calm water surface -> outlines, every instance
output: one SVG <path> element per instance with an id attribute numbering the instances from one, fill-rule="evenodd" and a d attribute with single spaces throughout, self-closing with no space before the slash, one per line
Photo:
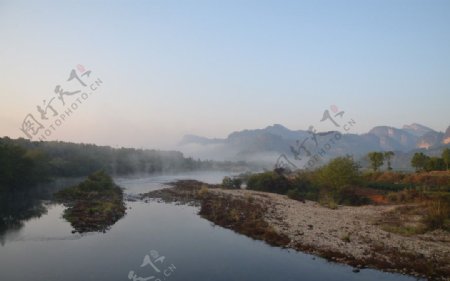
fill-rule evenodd
<path id="1" fill-rule="evenodd" d="M 107 233 L 73 234 L 71 226 L 61 218 L 64 208 L 58 204 L 44 204 L 44 211 L 34 206 L 39 217 L 24 219 L 13 227 L 2 232 L 0 243 L 0 281 L 21 281 L 25 280 L 42 281 L 80 280 L 121 281 L 132 280 L 139 281 L 154 280 L 188 281 L 237 280 L 300 280 L 304 281 L 321 280 L 398 280 L 416 280 L 415 278 L 366 269 L 354 274 L 351 267 L 327 262 L 309 255 L 272 247 L 212 224 L 196 215 L 198 210 L 193 207 L 153 202 L 127 202 L 127 215 L 119 221 Z M 118 178 L 114 180 L 125 189 L 126 194 L 136 194 L 165 187 L 164 183 L 178 179 L 196 179 L 212 183 L 219 183 L 227 173 L 213 172 L 170 175 Z M 153 264 L 144 263 L 146 255 Z"/>

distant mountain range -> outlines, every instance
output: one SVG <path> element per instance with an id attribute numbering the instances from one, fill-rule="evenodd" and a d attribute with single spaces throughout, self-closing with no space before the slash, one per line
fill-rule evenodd
<path id="1" fill-rule="evenodd" d="M 216 138 L 212 139 L 193 135 L 185 135 L 178 146 L 181 151 L 190 156 L 203 159 L 241 161 L 265 163 L 269 166 L 274 164 L 279 155 L 284 155 L 298 166 L 304 165 L 310 157 L 319 154 L 320 161 L 324 162 L 335 157 L 349 154 L 365 162 L 363 157 L 370 151 L 394 151 L 396 155 L 393 161 L 393 167 L 400 169 L 410 169 L 409 160 L 413 153 L 417 151 L 422 151 L 430 155 L 439 155 L 444 147 L 450 147 L 450 125 L 445 132 L 439 132 L 425 126 L 415 123 L 410 125 L 406 125 L 401 128 L 397 128 L 386 126 L 376 126 L 368 132 L 360 135 L 335 131 L 315 133 L 307 130 L 291 130 L 279 124 L 275 124 L 262 129 L 246 130 L 230 133 L 227 138 L 222 139 Z"/>

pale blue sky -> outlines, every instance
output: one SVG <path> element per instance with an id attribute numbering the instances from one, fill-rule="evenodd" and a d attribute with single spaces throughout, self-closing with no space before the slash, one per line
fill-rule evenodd
<path id="1" fill-rule="evenodd" d="M 232 131 L 248 128 L 262 128 L 277 122 L 293 129 L 307 129 L 310 124 L 320 129 L 329 129 L 319 122 L 324 110 L 334 103 L 357 122 L 354 132 L 365 132 L 377 125 L 401 126 L 415 122 L 443 131 L 450 123 L 450 1 L 415 0 L 331 1 L 44 1 L 0 1 L 0 133 L 13 137 L 24 136 L 18 129 L 27 113 L 37 114 L 36 106 L 44 100 L 54 96 L 53 89 L 67 79 L 71 69 L 81 63 L 104 81 L 102 88 L 82 105 L 73 116 L 53 133 L 49 139 L 126 146 L 171 148 L 186 133 L 222 138 Z"/>

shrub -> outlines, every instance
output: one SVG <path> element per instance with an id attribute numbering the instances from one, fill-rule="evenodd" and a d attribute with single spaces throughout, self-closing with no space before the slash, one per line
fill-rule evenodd
<path id="1" fill-rule="evenodd" d="M 248 189 L 284 194 L 290 189 L 291 185 L 288 179 L 284 175 L 273 172 L 266 172 L 262 173 L 256 174 L 250 176 L 247 183 L 247 187 Z"/>
<path id="2" fill-rule="evenodd" d="M 368 197 L 358 193 L 358 189 L 357 187 L 349 186 L 345 186 L 340 190 L 338 195 L 339 199 L 338 198 L 338 203 L 344 205 L 351 205 L 355 206 L 364 205 L 371 203 L 371 201 Z"/>
<path id="3" fill-rule="evenodd" d="M 430 198 L 424 193 L 415 189 L 405 189 L 403 190 L 398 192 L 394 192 L 388 193 L 387 197 L 391 202 L 396 203 L 405 203 L 422 202 Z"/>
<path id="4" fill-rule="evenodd" d="M 224 188 L 231 189 L 240 189 L 242 184 L 242 180 L 240 178 L 236 178 L 224 177 L 223 182 L 222 180 L 222 185 Z"/>
<path id="5" fill-rule="evenodd" d="M 198 190 L 198 194 L 200 197 L 204 197 L 208 194 L 209 190 L 207 186 L 206 185 L 202 185 L 200 189 Z"/>
<path id="6" fill-rule="evenodd" d="M 437 229 L 441 229 L 450 230 L 449 220 L 450 218 L 450 206 L 449 202 L 441 199 L 436 199 L 438 200 L 433 200 L 428 202 L 426 206 L 427 210 L 425 217 L 424 216 L 423 221 L 429 230 Z"/>
<path id="7" fill-rule="evenodd" d="M 395 203 L 399 202 L 398 201 L 398 197 L 396 192 L 391 192 L 387 194 L 387 198 L 390 202 Z"/>
<path id="8" fill-rule="evenodd" d="M 290 189 L 287 193 L 286 195 L 291 199 L 304 202 L 304 196 L 302 196 L 302 195 L 298 189 Z"/>
<path id="9" fill-rule="evenodd" d="M 320 195 L 319 202 L 322 206 L 327 207 L 331 209 L 337 209 L 338 207 L 335 197 L 332 193 L 328 192 L 322 192 Z"/>

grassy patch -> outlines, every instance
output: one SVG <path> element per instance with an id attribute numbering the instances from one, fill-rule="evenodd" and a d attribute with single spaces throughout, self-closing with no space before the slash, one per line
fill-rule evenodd
<path id="1" fill-rule="evenodd" d="M 64 218 L 71 223 L 76 232 L 106 231 L 112 225 L 117 221 L 124 216 L 126 208 L 123 202 L 123 193 L 121 189 L 115 185 L 111 178 L 106 174 L 102 172 L 96 172 L 88 177 L 86 180 L 75 186 L 62 190 L 55 194 L 56 199 L 68 206 L 63 215 Z"/>

